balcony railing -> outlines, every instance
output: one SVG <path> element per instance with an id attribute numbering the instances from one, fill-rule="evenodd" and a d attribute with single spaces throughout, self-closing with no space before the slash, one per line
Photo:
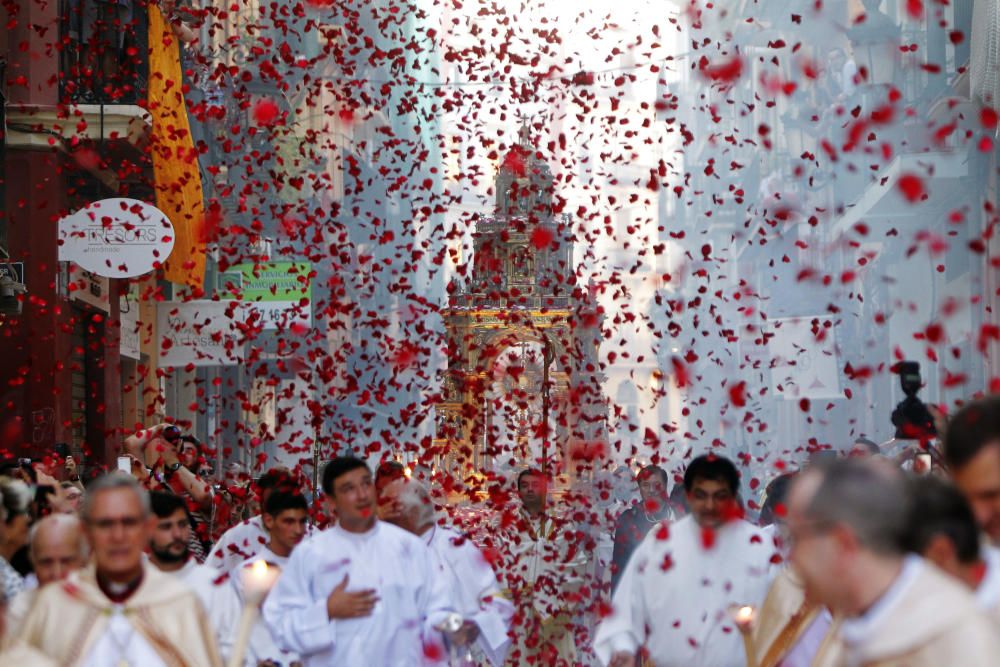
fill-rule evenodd
<path id="1" fill-rule="evenodd" d="M 146 2 L 142 0 L 60 0 L 60 58 L 59 91 L 60 102 L 70 104 L 135 104 L 145 97 L 148 77 L 148 23 Z"/>

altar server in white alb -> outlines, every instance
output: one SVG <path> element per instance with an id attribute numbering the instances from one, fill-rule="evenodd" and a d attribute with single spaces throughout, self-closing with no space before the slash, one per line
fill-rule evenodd
<path id="1" fill-rule="evenodd" d="M 612 600 L 613 613 L 599 624 L 593 645 L 602 664 L 627 667 L 639 664 L 644 651 L 657 667 L 745 667 L 745 657 L 741 636 L 729 614 L 732 605 L 759 605 L 765 598 L 776 550 L 773 539 L 739 517 L 738 494 L 739 475 L 734 465 L 726 458 L 711 455 L 694 458 L 685 472 L 684 484 L 691 515 L 674 523 L 654 526 L 630 558 Z"/>
<path id="2" fill-rule="evenodd" d="M 263 607 L 264 618 L 281 648 L 299 654 L 305 667 L 330 667 L 344 665 L 389 665 L 404 667 L 446 657 L 441 634 L 436 629 L 454 612 L 449 599 L 449 585 L 437 568 L 435 556 L 421 539 L 393 525 L 375 519 L 376 497 L 372 475 L 364 461 L 351 457 L 337 457 L 324 470 L 322 486 L 332 510 L 338 518 L 337 525 L 315 535 L 297 547 Z"/>
<path id="3" fill-rule="evenodd" d="M 218 540 L 206 559 L 205 564 L 226 573 L 242 563 L 258 554 L 268 542 L 269 536 L 261 513 L 230 527 Z M 300 487 L 298 481 L 288 469 L 280 466 L 272 468 L 260 477 L 256 484 L 261 510 L 265 507 L 270 494 L 278 490 L 294 490 Z"/>
<path id="4" fill-rule="evenodd" d="M 221 604 L 223 608 L 212 613 L 213 620 L 221 619 L 225 626 L 220 628 L 220 650 L 227 658 L 232 654 L 238 631 L 238 624 L 246 598 L 244 584 L 244 573 L 253 568 L 258 561 L 264 561 L 269 567 L 284 570 L 293 551 L 302 541 L 306 535 L 308 526 L 308 504 L 304 497 L 296 491 L 277 490 L 269 494 L 261 515 L 262 521 L 270 536 L 268 543 L 257 555 L 233 569 L 226 583 L 226 593 Z M 244 656 L 244 666 L 253 667 L 263 664 L 281 667 L 297 664 L 300 657 L 295 653 L 281 648 L 263 619 L 258 618 L 251 632 Z"/>
<path id="5" fill-rule="evenodd" d="M 509 645 L 508 631 L 514 611 L 513 604 L 503 596 L 494 571 L 479 548 L 466 536 L 439 523 L 436 519 L 434 506 L 428 488 L 421 482 L 404 478 L 393 482 L 383 491 L 379 499 L 379 507 L 382 518 L 418 536 L 427 543 L 438 559 L 440 565 L 452 588 L 456 610 L 464 619 L 463 627 L 452 640 L 452 650 L 464 654 L 468 651 L 476 658 L 483 656 L 493 665 L 498 667 L 504 663 Z"/>

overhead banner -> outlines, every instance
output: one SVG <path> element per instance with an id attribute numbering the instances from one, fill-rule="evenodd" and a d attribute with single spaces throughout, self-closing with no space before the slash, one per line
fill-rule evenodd
<path id="1" fill-rule="evenodd" d="M 247 263 L 234 265 L 221 275 L 220 286 L 220 298 L 237 300 L 244 304 L 248 310 L 258 312 L 264 330 L 284 329 L 290 327 L 312 327 L 311 282 L 310 278 L 311 264 L 302 262 L 269 262 L 259 264 Z"/>
<path id="2" fill-rule="evenodd" d="M 58 226 L 58 260 L 71 261 L 87 271 L 104 278 L 126 278 L 144 275 L 166 260 L 174 246 L 174 229 L 169 219 L 157 208 L 140 200 L 125 198 L 111 198 L 94 202 L 79 210 L 60 219 Z"/>
<path id="3" fill-rule="evenodd" d="M 244 344 L 238 326 L 244 319 L 244 309 L 234 302 L 201 300 L 186 302 L 162 302 L 157 305 L 157 326 L 159 361 L 160 367 L 203 366 L 226 366 L 239 364 L 243 358 Z"/>

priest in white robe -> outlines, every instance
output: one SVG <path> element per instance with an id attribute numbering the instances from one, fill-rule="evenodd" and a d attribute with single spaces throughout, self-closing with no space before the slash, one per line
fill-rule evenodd
<path id="1" fill-rule="evenodd" d="M 483 657 L 496 667 L 504 663 L 509 645 L 508 633 L 514 610 L 512 603 L 504 597 L 494 571 L 479 548 L 466 536 L 441 524 L 436 518 L 430 492 L 423 483 L 404 478 L 389 483 L 380 496 L 380 511 L 385 508 L 386 520 L 420 537 L 433 551 L 444 574 L 450 583 L 457 611 L 464 619 L 464 627 L 450 649 L 457 654 L 471 657 L 479 664 Z"/>
<path id="2" fill-rule="evenodd" d="M 311 537 L 296 548 L 263 607 L 264 618 L 282 649 L 298 653 L 306 667 L 331 667 L 343 665 L 422 665 L 425 660 L 443 659 L 445 650 L 439 628 L 454 612 L 446 579 L 439 574 L 433 554 L 421 539 L 391 524 L 378 521 L 375 515 L 376 500 L 372 474 L 364 462 L 354 457 L 338 457 L 328 464 L 323 473 L 323 489 L 339 524 Z"/>
<path id="3" fill-rule="evenodd" d="M 804 581 L 806 595 L 829 608 L 834 615 L 843 618 L 839 631 L 846 664 L 890 667 L 995 666 L 1000 644 L 996 626 L 981 612 L 969 588 L 919 556 L 904 553 L 914 506 L 911 490 L 899 469 L 884 461 L 849 459 L 829 462 L 807 469 L 794 481 L 789 495 L 787 532 L 792 545 L 791 560 Z"/>
<path id="4" fill-rule="evenodd" d="M 612 613 L 599 624 L 594 641 L 596 655 L 604 665 L 638 665 L 645 654 L 659 667 L 744 667 L 744 644 L 729 611 L 733 605 L 760 605 L 768 590 L 776 546 L 760 529 L 737 517 L 738 472 L 731 462 L 721 457 L 703 456 L 693 460 L 686 471 L 684 483 L 691 514 L 673 524 L 663 523 L 652 529 L 630 558 L 612 600 Z"/>
<path id="5" fill-rule="evenodd" d="M 176 666 L 221 667 L 221 662 L 205 611 L 194 593 L 183 583 L 159 571 L 144 560 L 143 551 L 149 539 L 151 521 L 147 493 L 128 475 L 113 473 L 93 483 L 88 489 L 82 510 L 85 532 L 93 553 L 93 563 L 65 580 L 42 588 L 17 640 L 59 664 L 77 667 L 159 667 Z"/>

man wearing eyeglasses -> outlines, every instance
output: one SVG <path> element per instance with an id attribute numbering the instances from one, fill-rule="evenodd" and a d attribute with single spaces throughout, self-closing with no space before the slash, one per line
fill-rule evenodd
<path id="1" fill-rule="evenodd" d="M 844 618 L 838 629 L 846 664 L 897 667 L 940 667 L 946 665 L 981 667 L 996 664 L 1000 641 L 992 622 L 978 609 L 972 593 L 919 556 L 904 554 L 913 501 L 901 471 L 887 463 L 871 459 L 848 459 L 825 463 L 806 470 L 794 482 L 789 495 L 788 528 L 791 561 L 804 582 L 806 596 L 828 607 L 835 616 Z M 814 664 L 826 664 L 822 648 Z"/>
<path id="2" fill-rule="evenodd" d="M 62 582 L 42 589 L 25 622 L 19 640 L 60 664 L 84 667 L 165 667 L 169 665 L 220 667 L 221 663 L 208 619 L 194 592 L 180 582 L 144 562 L 143 552 L 150 539 L 152 520 L 148 496 L 131 476 L 115 472 L 94 482 L 88 490 L 82 510 L 85 534 L 93 552 L 93 563 Z"/>

